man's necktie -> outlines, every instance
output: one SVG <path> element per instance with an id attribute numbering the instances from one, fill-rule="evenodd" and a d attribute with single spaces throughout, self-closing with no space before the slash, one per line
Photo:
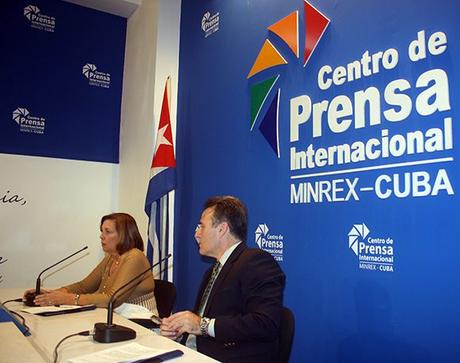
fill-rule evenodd
<path id="1" fill-rule="evenodd" d="M 200 316 L 203 312 L 210 294 L 211 290 L 220 270 L 221 266 L 221 265 L 219 261 L 217 261 L 214 266 L 209 280 L 201 299 L 198 311 L 198 313 Z"/>

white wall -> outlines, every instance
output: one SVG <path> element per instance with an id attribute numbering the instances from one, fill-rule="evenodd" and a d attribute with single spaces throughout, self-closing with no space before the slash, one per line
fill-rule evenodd
<path id="1" fill-rule="evenodd" d="M 173 131 L 173 138 L 175 138 L 177 99 L 179 43 L 180 25 L 180 0 L 162 0 L 158 1 L 144 1 L 134 14 L 129 18 L 128 24 L 124 77 L 124 86 L 122 103 L 120 185 L 120 209 L 134 215 L 146 243 L 147 239 L 148 218 L 144 211 L 144 204 L 150 173 L 150 168 L 166 79 L 171 76 L 171 119 Z M 174 233 L 171 227 L 169 233 Z"/>
<path id="2" fill-rule="evenodd" d="M 45 279 L 44 284 L 48 286 L 60 286 L 84 276 L 102 257 L 99 238 L 99 225 L 100 217 L 114 210 L 118 203 L 118 165 L 37 157 L 8 155 L 0 154 L 0 199 L 6 200 L 16 194 L 25 200 L 18 203 L 10 203 L 0 202 L 0 255 L 6 262 L 0 265 L 0 275 L 4 276 L 0 287 L 24 287 L 33 286 L 38 273 L 43 269 L 84 246 L 88 245 L 90 252 L 76 263 Z M 8 198 L 2 198 L 8 192 Z"/>
<path id="3" fill-rule="evenodd" d="M 149 168 L 151 162 L 153 146 L 153 112 L 155 73 L 157 24 L 159 13 L 159 1 L 144 1 L 128 21 L 123 86 L 122 108 L 121 115 L 120 171 L 120 209 L 134 216 L 144 238 L 146 236 L 147 226 L 147 217 L 143 209 L 147 185 L 150 173 Z"/>

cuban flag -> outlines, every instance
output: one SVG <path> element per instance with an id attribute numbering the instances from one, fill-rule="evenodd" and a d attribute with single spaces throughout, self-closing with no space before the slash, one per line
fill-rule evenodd
<path id="1" fill-rule="evenodd" d="M 173 209 L 173 191 L 176 185 L 176 164 L 172 134 L 170 114 L 170 77 L 168 77 L 166 83 L 163 98 L 154 152 L 151 167 L 150 177 L 145 204 L 145 211 L 149 217 L 149 223 L 147 253 L 147 257 L 152 265 L 171 253 L 173 248 L 172 233 Z M 166 280 L 173 276 L 169 272 L 168 266 L 172 262 L 167 260 L 153 270 L 155 278 Z"/>

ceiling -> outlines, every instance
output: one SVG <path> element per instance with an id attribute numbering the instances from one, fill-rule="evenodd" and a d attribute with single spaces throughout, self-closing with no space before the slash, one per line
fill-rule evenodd
<path id="1" fill-rule="evenodd" d="M 142 0 L 62 0 L 72 3 L 80 5 L 86 7 L 116 15 L 127 18 L 135 11 L 140 4 L 141 4 Z"/>

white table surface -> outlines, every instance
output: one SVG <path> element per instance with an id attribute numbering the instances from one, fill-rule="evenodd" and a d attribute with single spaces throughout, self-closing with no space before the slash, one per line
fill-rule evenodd
<path id="1" fill-rule="evenodd" d="M 94 310 L 76 313 L 44 317 L 19 311 L 24 307 L 22 303 L 12 302 L 6 304 L 6 308 L 19 312 L 24 318 L 32 334 L 28 337 L 21 336 L 26 339 L 42 359 L 36 362 L 53 362 L 53 352 L 55 347 L 61 339 L 68 335 L 87 330 L 92 330 L 96 322 L 107 322 L 107 310 L 98 308 Z M 174 363 L 197 362 L 216 362 L 216 360 L 199 353 L 169 339 L 161 336 L 152 331 L 130 321 L 114 313 L 113 323 L 134 329 L 136 333 L 136 339 L 115 343 L 101 343 L 94 341 L 91 336 L 74 336 L 63 342 L 59 348 L 59 362 L 65 362 L 69 359 L 78 356 L 133 342 L 154 348 L 168 350 L 181 349 L 185 355 L 170 361 Z M 21 297 L 24 289 L 0 289 L 0 302 Z M 18 344 L 15 362 L 20 362 L 19 358 L 25 351 Z M 22 360 L 26 362 L 34 362 L 34 360 Z M 0 355 L 0 363 L 4 362 Z M 1 334 L 7 334 L 6 330 Z M 0 325 L 0 330 L 4 329 Z"/>
<path id="2" fill-rule="evenodd" d="M 46 362 L 35 349 L 30 342 L 19 330 L 13 322 L 2 322 L 0 325 L 0 363 L 27 363 L 31 362 L 38 363 L 44 363 Z"/>

